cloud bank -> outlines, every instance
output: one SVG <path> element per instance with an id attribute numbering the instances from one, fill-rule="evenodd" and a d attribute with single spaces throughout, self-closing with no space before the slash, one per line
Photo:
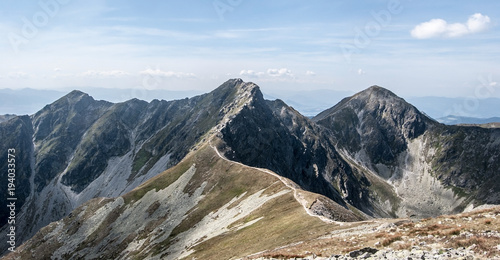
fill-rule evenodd
<path id="1" fill-rule="evenodd" d="M 252 70 L 241 70 L 240 72 L 240 76 L 247 76 L 253 78 L 257 78 L 267 76 L 267 77 L 276 78 L 295 78 L 295 76 L 292 72 L 292 71 L 286 68 L 274 69 L 276 68 L 271 68 L 264 72 L 260 72 Z"/>
<path id="2" fill-rule="evenodd" d="M 439 38 L 440 37 L 450 38 L 459 37 L 470 34 L 478 33 L 484 31 L 489 27 L 491 20 L 489 17 L 480 13 L 475 13 L 469 17 L 466 23 L 454 23 L 450 24 L 446 21 L 442 19 L 431 19 L 430 21 L 422 23 L 416 26 L 411 32 L 412 37 L 419 39 Z"/>
<path id="3" fill-rule="evenodd" d="M 183 78 L 193 79 L 197 77 L 194 73 L 179 72 L 169 71 L 163 71 L 159 69 L 151 69 L 149 68 L 145 70 L 140 72 L 141 75 L 148 75 L 160 77 L 171 78 L 176 78 L 185 79 Z"/>

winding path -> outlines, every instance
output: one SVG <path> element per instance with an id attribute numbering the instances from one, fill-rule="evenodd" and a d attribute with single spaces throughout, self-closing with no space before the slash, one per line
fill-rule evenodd
<path id="1" fill-rule="evenodd" d="M 210 147 L 212 147 L 218 156 L 222 159 L 228 162 L 236 164 L 242 166 L 251 168 L 271 175 L 279 179 L 285 186 L 289 188 L 293 191 L 294 197 L 297 202 L 302 205 L 307 214 L 313 217 L 317 217 L 324 222 L 328 223 L 332 223 L 341 224 L 341 223 L 330 219 L 323 216 L 318 215 L 314 213 L 309 209 L 307 205 L 308 203 L 299 193 L 300 188 L 294 182 L 267 169 L 260 168 L 249 166 L 239 162 L 233 161 L 228 159 L 224 156 L 220 154 L 220 153 L 216 147 L 212 145 L 211 140 L 209 142 Z"/>

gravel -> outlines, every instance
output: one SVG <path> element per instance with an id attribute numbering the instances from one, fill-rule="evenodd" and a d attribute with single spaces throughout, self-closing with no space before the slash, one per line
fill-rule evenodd
<path id="1" fill-rule="evenodd" d="M 312 255 L 302 258 L 290 258 L 297 260 L 334 260 L 339 259 L 339 260 L 362 259 L 380 259 L 397 260 L 406 259 L 410 260 L 423 259 L 460 259 L 465 260 L 484 259 L 480 257 L 477 257 L 471 249 L 463 248 L 448 248 L 440 249 L 424 250 L 418 247 L 414 247 L 410 250 L 393 250 L 389 248 L 378 250 L 374 248 L 367 247 L 365 248 L 350 252 L 344 255 L 333 255 L 329 257 L 320 257 Z M 275 258 L 257 258 L 257 260 L 278 260 Z"/>

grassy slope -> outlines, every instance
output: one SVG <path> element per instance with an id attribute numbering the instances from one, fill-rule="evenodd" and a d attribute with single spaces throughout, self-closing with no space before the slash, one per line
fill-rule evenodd
<path id="1" fill-rule="evenodd" d="M 469 248 L 475 253 L 475 259 L 499 259 L 500 252 L 497 248 L 500 242 L 500 207 L 493 208 L 455 215 L 447 215 L 415 221 L 396 219 L 380 219 L 364 222 L 348 223 L 336 232 L 332 232 L 328 235 L 302 243 L 263 252 L 247 259 L 251 259 L 263 256 L 268 257 L 276 257 L 282 259 L 290 259 L 293 255 L 302 257 L 314 255 L 327 256 L 338 254 L 343 254 L 366 247 L 371 247 L 380 250 L 391 248 L 395 250 L 417 250 L 430 251 L 436 248 L 442 252 L 444 259 L 450 259 L 445 257 L 446 248 L 458 248 L 462 247 Z"/>
<path id="2" fill-rule="evenodd" d="M 186 258 L 209 259 L 228 259 L 247 255 L 302 241 L 313 239 L 339 227 L 339 224 L 325 223 L 318 218 L 308 215 L 301 204 L 297 202 L 291 189 L 283 184 L 277 177 L 265 172 L 220 158 L 210 145 L 206 144 L 196 151 L 191 153 L 180 163 L 123 196 L 125 204 L 109 212 L 103 222 L 81 242 L 76 247 L 77 251 L 95 247 L 102 241 L 110 238 L 113 232 L 111 223 L 129 207 L 141 199 L 150 190 L 162 190 L 180 178 L 192 165 L 196 165 L 196 172 L 182 192 L 191 194 L 205 182 L 205 186 L 202 197 L 198 204 L 188 212 L 180 224 L 176 226 L 168 238 L 157 244 L 151 244 L 150 250 L 142 251 L 151 242 L 148 238 L 142 247 L 130 253 L 128 257 L 134 259 L 141 259 L 148 256 L 156 256 L 167 257 L 165 249 L 174 244 L 180 235 L 189 230 L 201 221 L 207 215 L 218 210 L 236 197 L 243 195 L 233 206 L 238 206 L 239 202 L 264 189 L 262 196 L 275 194 L 288 189 L 289 192 L 268 201 L 246 216 L 229 226 L 229 230 L 221 235 L 205 240 L 193 247 L 194 252 Z M 83 223 L 106 204 L 99 198 L 90 201 L 75 210 L 73 214 L 44 228 L 32 239 L 20 247 L 16 255 L 27 259 L 34 253 L 42 257 L 48 257 L 67 241 L 71 241 L 73 236 L 84 234 Z M 135 230 L 129 234 L 124 234 L 125 240 L 118 244 L 111 244 L 105 248 L 101 248 L 103 256 L 112 258 L 121 253 L 128 243 L 148 237 L 149 233 L 165 219 L 133 219 L 133 222 L 150 223 L 145 230 Z M 259 218 L 256 223 L 241 229 L 234 228 Z M 305 194 L 305 198 L 311 206 L 317 197 Z M 149 210 L 153 213 L 158 207 L 156 201 Z M 52 233 L 56 226 L 62 227 L 60 233 Z"/>
<path id="3" fill-rule="evenodd" d="M 260 221 L 246 228 L 236 231 L 231 231 L 200 244 L 194 248 L 195 252 L 186 258 L 209 259 L 226 259 L 238 257 L 292 243 L 310 239 L 334 227 L 334 224 L 328 224 L 315 217 L 309 216 L 304 209 L 293 197 L 294 193 L 290 192 L 264 204 L 258 209 L 240 221 L 236 222 L 233 227 L 263 217 Z M 173 231 L 174 235 L 188 229 L 209 213 L 218 209 L 235 197 L 246 191 L 247 195 L 242 199 L 262 189 L 266 189 L 265 193 L 272 194 L 288 188 L 283 185 L 276 177 L 258 170 L 235 163 L 228 162 L 219 158 L 210 146 L 205 146 L 196 153 L 194 161 L 197 162 L 198 171 L 192 180 L 208 180 L 205 197 L 199 204 L 197 208 L 189 213 L 187 218 Z M 193 183 L 192 188 L 200 184 Z"/>

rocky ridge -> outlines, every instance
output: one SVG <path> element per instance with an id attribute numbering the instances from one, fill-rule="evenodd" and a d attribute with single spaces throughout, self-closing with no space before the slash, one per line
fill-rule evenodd
<path id="1" fill-rule="evenodd" d="M 20 158 L 17 168 L 25 174 L 18 176 L 18 187 L 17 191 L 18 205 L 16 209 L 18 234 L 17 239 L 21 242 L 36 233 L 42 227 L 67 215 L 74 209 L 92 198 L 101 197 L 116 197 L 124 194 L 165 170 L 177 164 L 201 138 L 224 118 L 236 113 L 232 107 L 240 108 L 251 93 L 245 90 L 245 84 L 240 80 L 230 80 L 210 93 L 189 99 L 170 101 L 155 100 L 149 103 L 134 99 L 126 102 L 114 104 L 103 101 L 97 101 L 86 94 L 79 91 L 72 92 L 31 116 L 16 117 L 0 125 L 3 151 L 16 146 Z M 2 217 L 2 231 L 5 231 L 7 217 Z M 0 186 L 1 196 L 5 196 L 7 187 Z M 7 164 L 2 161 L 0 168 L 6 170 Z M 9 213 L 3 209 L 0 216 L 4 216 Z M 7 250 L 2 243 L 2 251 Z"/>
<path id="2" fill-rule="evenodd" d="M 257 85 L 234 78 L 210 93 L 185 100 L 147 102 L 136 100 L 115 104 L 94 100 L 86 94 L 76 91 L 48 106 L 35 115 L 15 118 L 1 124 L 0 131 L 8 146 L 22 147 L 29 164 L 23 164 L 29 174 L 20 178 L 26 186 L 24 204 L 19 214 L 20 225 L 27 237 L 54 220 L 23 246 L 18 256 L 28 257 L 33 254 L 68 258 L 95 254 L 94 249 L 99 248 L 99 256 L 111 258 L 185 256 L 211 259 L 248 254 L 310 240 L 326 230 L 346 232 L 344 221 L 353 221 L 377 217 L 419 217 L 457 212 L 468 206 L 487 202 L 498 203 L 497 182 L 499 134 L 498 130 L 444 126 L 427 117 L 388 90 L 378 87 L 372 87 L 349 98 L 311 120 L 306 118 L 280 100 L 265 101 Z M 256 237 L 267 237 L 261 243 L 231 251 L 231 241 L 255 241 Z M 25 131 L 23 135 L 8 135 L 12 131 Z M 297 219 L 286 218 L 281 211 L 289 213 Z M 456 160 L 473 162 L 472 167 Z M 468 153 L 469 149 L 478 147 L 482 149 Z M 270 233 L 270 227 L 282 228 Z M 116 226 L 114 222 L 130 224 Z M 473 165 L 481 165 L 478 171 Z"/>

